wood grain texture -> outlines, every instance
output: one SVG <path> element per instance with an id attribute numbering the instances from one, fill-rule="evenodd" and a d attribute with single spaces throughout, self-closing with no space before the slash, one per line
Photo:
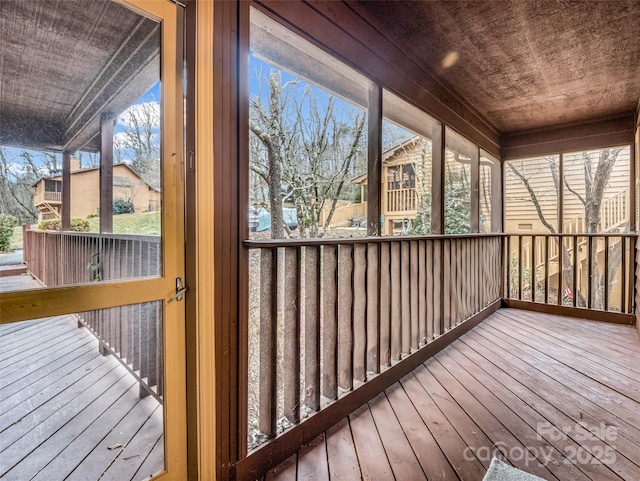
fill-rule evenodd
<path id="1" fill-rule="evenodd" d="M 491 460 L 490 451 L 498 445 L 506 463 L 548 480 L 636 479 L 640 466 L 640 422 L 636 414 L 640 406 L 636 391 L 625 388 L 619 375 L 624 372 L 628 383 L 640 383 L 640 368 L 630 360 L 640 356 L 640 343 L 632 327 L 548 315 L 503 308 L 396 382 L 328 430 L 325 436 L 327 459 L 320 448 L 316 466 L 303 465 L 308 472 L 325 472 L 328 463 L 330 479 L 458 479 L 481 481 Z M 600 426 L 602 422 L 615 427 L 615 437 L 588 436 L 585 428 Z M 594 459 L 590 453 L 597 453 L 596 445 L 609 447 L 616 456 L 616 462 Z M 567 436 L 552 436 L 551 428 L 566 432 Z M 291 470 L 294 456 L 281 465 Z M 588 462 L 573 462 L 578 452 Z M 601 343 L 588 342 L 598 335 Z"/>

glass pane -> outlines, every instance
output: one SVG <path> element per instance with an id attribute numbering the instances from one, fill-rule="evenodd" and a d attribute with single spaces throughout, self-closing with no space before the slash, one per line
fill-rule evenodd
<path id="1" fill-rule="evenodd" d="M 499 230 L 498 226 L 493 227 L 493 223 L 499 225 L 500 210 L 493 212 L 492 207 L 496 207 L 501 205 L 499 200 L 501 195 L 500 190 L 501 166 L 500 162 L 494 157 L 481 150 L 480 160 L 479 181 L 479 232 L 486 233 Z M 496 219 L 492 219 L 495 214 Z"/>
<path id="2" fill-rule="evenodd" d="M 15 266 L 17 273 L 28 271 L 48 287 L 81 283 L 161 275 L 161 196 L 160 113 L 160 25 L 116 3 L 92 2 L 58 4 L 41 0 L 6 4 L 13 21 L 6 34 L 17 42 L 15 51 L 4 49 L 0 61 L 21 82 L 14 82 L 0 94 L 0 109 L 3 119 L 0 135 L 0 184 L 2 211 L 13 216 L 7 222 L 15 224 L 9 245 L 0 248 L 11 253 L 2 255 L 1 264 Z M 70 228 L 65 228 L 63 220 L 68 210 Z M 49 33 L 46 45 L 41 41 L 44 29 Z M 64 166 L 68 164 L 68 186 Z"/>
<path id="3" fill-rule="evenodd" d="M 505 162 L 505 232 L 512 233 L 547 233 L 557 230 L 558 196 L 558 155 L 545 157 L 515 160 Z"/>
<path id="4" fill-rule="evenodd" d="M 408 235 L 412 234 L 423 235 L 431 232 L 432 166 L 432 138 L 440 132 L 441 126 L 436 120 L 387 91 L 383 91 L 383 137 L 381 207 L 382 235 Z"/>
<path id="5" fill-rule="evenodd" d="M 473 156 L 473 150 L 477 151 L 477 147 L 452 130 L 446 129 L 446 137 L 444 191 L 444 205 L 445 234 L 463 234 L 471 232 L 471 163 L 473 158 L 477 159 L 477 154 Z"/>
<path id="6" fill-rule="evenodd" d="M 624 147 L 563 154 L 564 186 L 563 225 L 565 233 L 606 233 L 625 232 L 629 231 L 630 199 L 630 147 Z"/>
<path id="7" fill-rule="evenodd" d="M 146 478 L 164 470 L 162 304 L 160 301 L 0 325 L 0 449 L 2 453 L 0 476 L 3 480 L 47 480 L 92 481 L 102 479 L 134 480 Z"/>
<path id="8" fill-rule="evenodd" d="M 358 236 L 366 234 L 366 215 L 367 123 L 368 92 L 372 82 L 260 12 L 252 8 L 251 13 L 250 65 L 249 158 L 250 165 L 248 218 L 250 237 L 260 239 L 298 237 L 304 238 Z"/>

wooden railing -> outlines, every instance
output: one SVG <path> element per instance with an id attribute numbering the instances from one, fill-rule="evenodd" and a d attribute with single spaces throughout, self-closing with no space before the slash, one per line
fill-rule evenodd
<path id="1" fill-rule="evenodd" d="M 34 206 L 44 202 L 62 202 L 62 193 L 60 192 L 43 191 L 39 190 L 34 196 Z"/>
<path id="2" fill-rule="evenodd" d="M 629 314 L 633 313 L 634 251 L 637 234 L 572 234 L 509 235 L 506 239 L 505 252 L 509 253 L 505 262 L 505 299 L 584 309 L 591 311 L 605 311 L 613 313 Z"/>
<path id="3" fill-rule="evenodd" d="M 396 190 L 389 190 L 386 192 L 387 202 L 387 213 L 396 212 L 402 212 L 415 211 L 417 207 L 416 200 L 417 198 L 415 189 L 400 189 Z"/>
<path id="4" fill-rule="evenodd" d="M 600 212 L 600 221 L 599 230 L 605 232 L 609 231 L 627 223 L 629 220 L 630 211 L 629 204 L 629 191 L 627 189 L 607 199 L 603 200 Z"/>
<path id="5" fill-rule="evenodd" d="M 329 227 L 350 227 L 359 219 L 364 219 L 365 221 L 361 227 L 366 227 L 367 203 L 365 200 L 365 202 L 336 207 L 329 222 Z M 320 218 L 319 225 L 325 226 L 328 217 L 331 209 L 323 209 L 320 214 Z"/>
<path id="6" fill-rule="evenodd" d="M 25 229 L 23 233 L 24 261 L 32 275 L 49 287 L 112 280 L 157 276 L 161 274 L 161 248 L 159 236 L 150 236 L 46 231 Z M 77 314 L 79 321 L 95 334 L 99 342 L 101 352 L 113 354 L 140 382 L 142 395 L 150 394 L 161 400 L 163 392 L 162 323 L 162 308 L 159 301 L 86 312 Z"/>
<path id="7" fill-rule="evenodd" d="M 249 352 L 255 356 L 249 363 L 249 419 L 249 423 L 260 431 L 251 438 L 264 440 L 275 436 L 285 427 L 298 424 L 307 416 L 321 410 L 343 395 L 366 383 L 501 298 L 502 235 L 476 235 L 471 236 L 411 237 L 402 239 L 377 237 L 302 241 L 248 241 L 244 244 L 249 250 L 251 270 L 249 318 Z M 259 443 L 249 441 L 250 449 Z"/>

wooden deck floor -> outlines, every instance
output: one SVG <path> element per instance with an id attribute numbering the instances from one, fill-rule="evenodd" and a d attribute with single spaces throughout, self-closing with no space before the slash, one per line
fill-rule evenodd
<path id="1" fill-rule="evenodd" d="M 640 480 L 640 343 L 634 328 L 507 309 L 502 309 L 377 397 L 362 407 L 266 475 L 265 480 L 450 480 L 476 481 L 482 479 L 493 455 L 498 454 L 513 465 L 547 480 Z"/>
<path id="2" fill-rule="evenodd" d="M 78 328 L 75 316 L 62 316 L 53 318 L 0 325 L 0 478 L 4 481 L 23 481 L 32 480 L 53 481 L 142 480 L 163 469 L 164 461 L 162 408 L 152 396 L 140 399 L 137 382 L 113 356 L 100 356 L 96 339 L 86 328 Z"/>

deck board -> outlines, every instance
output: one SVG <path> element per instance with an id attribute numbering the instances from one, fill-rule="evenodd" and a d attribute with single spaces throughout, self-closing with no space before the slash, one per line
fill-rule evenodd
<path id="1" fill-rule="evenodd" d="M 481 481 L 493 452 L 502 453 L 506 462 L 548 480 L 589 480 L 636 481 L 640 478 L 640 343 L 635 329 L 631 327 L 509 309 L 503 308 L 325 433 L 329 475 L 313 469 L 307 456 L 304 462 L 305 472 L 323 473 L 312 479 L 406 480 L 410 479 Z M 264 479 L 291 479 L 300 478 L 300 451 L 271 472 L 294 472 L 292 477 L 268 477 Z M 317 468 L 326 468 L 327 459 L 319 455 Z"/>
<path id="2" fill-rule="evenodd" d="M 0 478 L 7 481 L 28 481 L 116 479 L 122 481 L 146 479 L 163 469 L 164 456 L 162 408 L 153 396 L 140 399 L 138 381 L 112 356 L 99 355 L 97 339 L 85 328 L 79 328 L 75 316 L 60 316 L 53 318 L 0 325 L 0 461 Z M 108 449 L 118 443 L 121 447 Z"/>

